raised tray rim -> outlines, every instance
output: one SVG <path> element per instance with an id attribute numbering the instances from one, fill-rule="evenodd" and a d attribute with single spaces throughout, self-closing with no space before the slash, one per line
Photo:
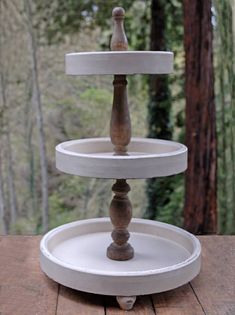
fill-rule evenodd
<path id="1" fill-rule="evenodd" d="M 52 279 L 68 287 L 78 290 L 92 293 L 119 296 L 145 295 L 165 291 L 176 288 L 192 280 L 200 272 L 201 262 L 201 249 L 200 242 L 191 234 L 183 230 L 184 235 L 190 235 L 194 242 L 193 249 L 190 256 L 181 263 L 177 264 L 174 270 L 171 265 L 169 268 L 158 268 L 159 272 L 152 270 L 131 272 L 125 271 L 122 276 L 120 270 L 116 275 L 115 272 L 106 272 L 90 273 L 82 268 L 78 268 L 83 270 L 76 270 L 73 265 L 57 263 L 51 260 L 49 255 L 45 251 L 44 243 L 46 238 L 55 231 L 64 227 L 62 226 L 53 230 L 44 236 L 40 244 L 40 261 L 41 269 Z M 95 231 L 99 232 L 100 226 L 96 223 L 106 224 L 105 231 L 110 231 L 112 228 L 109 218 L 101 218 L 97 219 L 93 219 L 77 221 L 64 225 L 68 227 L 72 225 L 83 224 L 87 222 L 92 222 L 93 226 L 95 225 Z M 169 224 L 142 219 L 133 219 L 129 227 L 130 232 L 138 232 L 139 227 L 138 222 L 149 224 L 169 226 L 175 230 L 182 230 Z"/>
<path id="2" fill-rule="evenodd" d="M 173 52 L 169 51 L 135 51 L 130 50 L 126 51 L 93 51 L 85 52 L 87 51 L 81 52 L 71 52 L 66 54 L 66 56 L 70 56 L 75 55 L 77 56 L 82 55 L 104 55 L 141 55 L 147 54 L 154 55 L 168 55 L 173 56 L 174 54 Z"/>
<path id="3" fill-rule="evenodd" d="M 121 155 L 103 156 L 99 155 L 95 155 L 95 153 L 90 154 L 86 153 L 78 153 L 64 149 L 69 145 L 80 143 L 86 143 L 90 142 L 91 143 L 110 142 L 110 137 L 100 137 L 98 138 L 90 138 L 71 140 L 66 141 L 56 145 L 55 149 L 59 152 L 68 155 L 83 157 L 105 160 L 123 160 L 150 159 L 158 157 L 161 158 L 178 155 L 187 152 L 187 147 L 183 144 L 175 141 L 158 139 L 150 138 L 135 137 L 131 138 L 131 142 L 137 142 L 154 143 L 171 144 L 179 147 L 179 149 L 172 152 L 141 155 L 133 155 L 129 156 Z"/>
<path id="4" fill-rule="evenodd" d="M 89 139 L 70 140 L 57 145 L 56 148 L 56 167 L 61 171 L 70 174 L 87 177 L 104 178 L 113 178 L 139 179 L 168 176 L 178 174 L 186 170 L 187 166 L 187 148 L 185 145 L 173 141 L 147 138 L 132 138 L 130 145 L 130 153 L 132 149 L 131 144 L 135 145 L 134 151 L 138 152 L 138 145 L 140 145 L 140 154 L 135 154 L 127 156 L 123 155 L 106 155 L 105 152 L 112 152 L 112 146 L 110 138 L 87 138 Z M 176 147 L 176 150 L 162 153 L 153 153 L 146 148 L 146 154 L 143 154 L 144 150 L 143 146 L 159 145 L 159 144 Z M 76 142 L 79 145 L 85 143 L 88 147 L 88 151 L 75 152 L 66 148 L 66 146 L 76 146 Z M 95 153 L 89 153 L 92 146 L 97 147 L 97 149 L 93 148 Z M 102 147 L 104 153 L 103 155 L 99 142 Z"/>
<path id="5" fill-rule="evenodd" d="M 136 74 L 168 74 L 173 72 L 173 59 L 174 55 L 173 52 L 167 51 L 96 51 L 92 52 L 70 52 L 65 55 L 65 62 L 66 74 L 71 75 L 100 75 L 125 74 L 129 75 Z"/>
<path id="6" fill-rule="evenodd" d="M 55 263 L 60 265 L 71 270 L 89 274 L 104 276 L 110 276 L 115 277 L 126 276 L 130 277 L 141 276 L 150 276 L 154 274 L 161 274 L 166 273 L 170 271 L 175 271 L 179 269 L 188 265 L 200 257 L 201 251 L 201 246 L 199 240 L 192 234 L 183 229 L 173 225 L 161 222 L 144 219 L 133 218 L 131 222 L 132 224 L 139 223 L 150 225 L 165 227 L 172 230 L 176 231 L 182 234 L 192 241 L 194 247 L 194 251 L 192 255 L 184 261 L 173 266 L 175 267 L 170 266 L 162 268 L 154 269 L 140 272 L 140 271 L 123 272 L 119 272 L 117 274 L 110 272 L 104 272 L 93 270 L 95 269 L 81 268 L 82 267 L 77 268 L 73 266 L 58 259 L 51 254 L 47 248 L 47 243 L 52 236 L 62 231 L 66 228 L 70 228 L 76 226 L 88 223 L 103 223 L 101 222 L 109 223 L 110 219 L 107 217 L 103 218 L 96 218 L 76 221 L 65 224 L 53 229 L 45 235 L 42 239 L 40 243 L 40 250 L 42 254 Z"/>

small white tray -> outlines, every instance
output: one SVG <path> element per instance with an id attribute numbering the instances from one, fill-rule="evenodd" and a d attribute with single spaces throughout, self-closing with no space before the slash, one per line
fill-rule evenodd
<path id="1" fill-rule="evenodd" d="M 176 142 L 156 139 L 136 138 L 132 138 L 128 148 L 128 155 L 114 155 L 113 146 L 109 138 L 91 138 L 89 139 L 75 140 L 65 142 L 56 146 L 56 166 L 59 170 L 70 174 L 90 177 L 103 178 L 127 179 L 136 178 L 140 179 L 173 175 L 184 171 L 187 167 L 187 147 L 182 144 Z"/>
<path id="2" fill-rule="evenodd" d="M 93 75 L 116 74 L 168 74 L 173 72 L 173 52 L 151 51 L 108 51 L 106 52 L 90 52 L 72 53 L 66 54 L 65 60 L 66 74 L 71 75 Z"/>
<path id="3" fill-rule="evenodd" d="M 61 226 L 51 231 L 45 235 L 41 241 L 40 248 L 40 261 L 42 270 L 52 279 L 68 287 L 82 291 L 106 295 L 123 296 L 142 295 L 166 291 L 182 285 L 190 281 L 199 273 L 200 267 L 201 246 L 196 237 L 180 228 L 160 222 L 141 219 L 133 219 L 129 227 L 129 230 L 131 234 L 130 241 L 135 250 L 135 254 L 134 258 L 128 261 L 113 261 L 106 257 L 106 248 L 111 242 L 110 234 L 112 227 L 109 218 L 101 218 L 78 221 Z"/>

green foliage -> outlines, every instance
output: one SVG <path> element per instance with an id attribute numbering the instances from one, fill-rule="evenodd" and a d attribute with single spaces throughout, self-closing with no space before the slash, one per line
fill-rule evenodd
<path id="1" fill-rule="evenodd" d="M 109 91 L 108 90 L 91 87 L 91 88 L 86 89 L 85 91 L 80 94 L 80 98 L 82 102 L 83 101 L 89 104 L 95 104 L 99 106 L 106 105 L 110 105 L 112 101 L 112 93 Z"/>
<path id="2" fill-rule="evenodd" d="M 148 136 L 152 138 L 171 139 L 172 135 L 173 128 L 171 122 L 170 116 L 171 106 L 171 97 L 169 89 L 168 81 L 167 76 L 164 75 L 160 76 L 158 75 L 155 80 L 153 77 L 151 83 L 155 86 L 150 89 L 150 94 L 149 98 L 150 98 L 148 105 L 148 120 L 149 132 Z"/>
<path id="3" fill-rule="evenodd" d="M 232 5 L 232 1 L 228 0 L 221 1 L 217 0 L 214 3 L 215 7 L 213 7 L 214 16 L 215 38 L 215 80 L 216 101 L 217 109 L 217 125 L 218 153 L 218 197 L 219 219 L 219 229 L 221 233 L 226 234 L 235 233 L 235 36 L 233 28 Z"/>
<path id="4" fill-rule="evenodd" d="M 165 3 L 166 19 L 166 49 L 168 49 L 174 51 L 174 53 L 182 53 L 183 45 L 183 14 L 182 1 L 180 0 L 170 0 Z"/>
<path id="5" fill-rule="evenodd" d="M 36 230 L 37 232 L 37 219 L 36 217 L 32 218 L 24 217 L 22 217 L 18 219 L 15 226 L 14 227 L 14 234 L 19 234 L 30 235 L 35 233 Z M 12 233 L 11 228 L 9 232 Z"/>
<path id="6" fill-rule="evenodd" d="M 88 0 L 34 0 L 33 20 L 39 45 L 45 44 L 38 50 L 40 79 L 42 94 L 49 167 L 49 181 L 50 227 L 81 218 L 102 215 L 107 212 L 111 184 L 99 180 L 88 179 L 57 173 L 55 169 L 54 146 L 60 142 L 70 139 L 107 135 L 112 101 L 112 77 L 85 77 L 78 79 L 64 76 L 64 66 L 61 61 L 65 51 L 91 49 L 108 49 L 112 30 L 111 10 L 116 6 L 123 6 L 126 12 L 125 27 L 130 49 L 137 50 L 148 50 L 150 46 L 151 0 L 92 1 Z M 32 97 L 30 90 L 31 80 L 28 76 L 28 56 L 25 48 L 24 12 L 22 12 L 22 21 L 11 18 L 13 6 L 4 6 L 6 17 L 4 21 L 12 24 L 17 32 L 13 32 L 11 27 L 7 32 L 4 47 L 8 62 L 3 65 L 9 73 L 7 84 L 9 106 L 7 115 L 20 124 L 10 124 L 13 155 L 18 161 L 13 165 L 16 175 L 16 187 L 19 203 L 19 217 L 15 226 L 10 230 L 18 233 L 41 233 L 39 156 L 37 150 L 37 137 L 33 125 L 32 130 L 28 131 L 29 120 L 35 123 L 34 113 L 23 113 L 23 107 Z M 129 103 L 132 119 L 133 135 L 144 136 L 147 132 L 145 119 L 148 105 L 148 136 L 184 142 L 184 58 L 182 0 L 161 0 L 164 10 L 164 50 L 174 51 L 174 73 L 168 76 L 155 76 L 158 82 L 145 76 L 128 76 Z M 234 38 L 231 0 L 215 0 L 212 5 L 214 32 L 215 82 L 217 113 L 218 163 L 218 192 L 219 224 L 221 233 L 235 233 L 235 109 Z M 183 175 L 149 180 L 147 188 L 148 202 L 146 217 L 180 225 L 182 221 L 182 210 L 184 199 L 184 180 Z M 146 202 L 143 192 L 143 181 L 131 181 L 133 188 L 131 194 L 135 213 L 142 215 Z M 7 186 L 7 167 L 3 156 L 4 191 L 6 191 L 6 205 L 9 209 L 9 194 Z M 149 91 L 149 85 L 155 83 L 156 94 Z M 83 42 L 77 40 L 74 48 L 73 40 L 78 33 Z M 31 161 L 27 155 L 28 146 L 31 146 Z M 0 109 L 0 122 L 3 117 L 3 109 Z M 91 44 L 90 33 L 93 37 Z"/>
<path id="7" fill-rule="evenodd" d="M 126 11 L 125 26 L 130 49 L 139 50 L 148 50 L 150 46 L 151 0 L 92 1 L 88 0 L 34 0 L 34 25 L 40 38 L 39 44 L 45 44 L 38 52 L 40 63 L 39 69 L 41 84 L 44 88 L 42 95 L 45 118 L 47 148 L 49 149 L 49 181 L 50 228 L 74 220 L 91 216 L 103 215 L 108 209 L 107 201 L 111 194 L 109 185 L 105 186 L 104 182 L 56 173 L 54 166 L 54 145 L 67 139 L 107 135 L 108 133 L 112 96 L 111 78 L 84 77 L 78 80 L 63 76 L 64 66 L 60 62 L 65 51 L 73 50 L 74 46 L 68 44 L 77 33 L 85 37 L 82 50 L 89 46 L 91 41 L 88 34 L 95 34 L 93 49 L 108 49 L 112 30 L 111 10 L 116 6 L 123 6 Z M 184 61 L 182 0 L 162 1 L 165 19 L 164 45 L 161 49 L 174 51 L 174 73 L 169 76 L 157 76 L 159 84 L 154 85 L 158 93 L 149 93 L 150 79 L 146 76 L 129 76 L 128 81 L 129 102 L 132 119 L 133 135 L 145 136 L 146 130 L 146 106 L 148 101 L 148 136 L 169 139 L 173 138 L 184 143 Z M 217 128 L 218 146 L 218 198 L 220 233 L 235 233 L 235 114 L 234 33 L 232 29 L 232 13 L 231 0 L 215 0 L 213 5 L 214 41 L 216 80 Z M 16 186 L 19 202 L 19 219 L 13 228 L 16 233 L 41 233 L 40 209 L 38 207 L 41 198 L 39 190 L 40 184 L 39 159 L 37 152 L 36 132 L 32 130 L 31 142 L 33 156 L 29 167 L 28 158 L 24 156 L 25 126 L 20 124 L 30 118 L 35 123 L 33 112 L 26 116 L 26 120 L 22 119 L 22 104 L 32 98 L 27 88 L 22 92 L 22 86 L 32 84 L 26 82 L 28 61 L 27 53 L 16 53 L 15 48 L 21 52 L 25 46 L 23 25 L 14 24 L 15 35 L 10 27 L 6 44 L 9 70 L 9 116 L 19 122 L 15 129 L 11 126 L 13 153 L 17 160 L 14 166 L 16 170 Z M 145 216 L 178 225 L 182 224 L 182 214 L 184 190 L 184 182 L 183 175 L 149 180 L 147 188 L 148 204 Z M 142 215 L 146 197 L 142 195 L 143 181 L 133 181 L 132 193 L 134 210 L 138 208 L 138 215 Z M 5 166 L 4 172 L 5 182 L 3 190 L 7 191 L 7 171 Z M 10 22 L 11 11 L 7 11 L 6 15 Z M 0 110 L 0 121 L 3 117 L 3 110 Z M 10 10 L 12 6 L 4 6 Z M 78 42 L 76 48 L 81 49 Z M 26 98 L 20 94 L 27 94 Z M 6 205 L 9 209 L 9 200 Z"/>
<path id="8" fill-rule="evenodd" d="M 162 27 L 165 27 L 163 31 L 164 41 L 162 50 L 173 50 L 175 55 L 175 73 L 169 77 L 168 75 L 152 76 L 149 83 L 150 87 L 148 109 L 148 123 L 149 129 L 148 136 L 153 138 L 170 139 L 174 138 L 181 142 L 184 142 L 184 110 L 183 75 L 182 77 L 183 69 L 183 28 L 182 5 L 181 1 L 175 0 L 160 3 L 163 13 L 164 21 Z M 160 220 L 177 225 L 182 225 L 183 198 L 184 194 L 184 184 L 183 175 L 178 175 L 161 178 L 155 178 L 147 180 L 147 186 L 146 190 L 148 198 L 148 203 L 145 216 L 147 218 Z"/>
<path id="9" fill-rule="evenodd" d="M 111 1 L 99 0 L 94 1 L 92 0 L 72 0 L 68 1 L 60 0 L 53 0 L 49 2 L 46 0 L 36 0 L 37 10 L 37 25 L 41 30 L 42 34 L 48 39 L 49 43 L 54 43 L 63 40 L 66 34 L 70 34 L 77 33 L 82 28 L 96 28 L 98 25 L 103 31 L 107 30 L 111 30 L 111 17 L 112 9 L 117 6 L 123 6 L 127 12 L 134 2 L 130 0 L 115 0 Z M 130 23 L 129 16 L 127 13 L 126 24 L 127 30 Z M 144 3 L 146 1 L 137 1 L 140 3 Z M 109 42 L 107 39 L 107 46 Z"/>
<path id="10" fill-rule="evenodd" d="M 166 192 L 169 193 L 169 199 L 163 205 L 159 205 L 159 211 L 160 212 L 156 213 L 156 218 L 161 221 L 167 222 L 167 223 L 175 225 L 182 226 L 183 222 L 183 214 L 184 198 L 183 200 L 184 192 L 184 177 L 181 173 L 180 175 L 174 175 L 169 182 L 168 188 L 167 186 L 166 188 Z"/>
<path id="11" fill-rule="evenodd" d="M 53 228 L 62 224 L 63 224 L 79 219 L 78 213 L 70 206 L 67 205 L 63 195 L 61 192 L 55 192 L 49 197 L 49 201 L 50 217 L 49 215 L 50 228 Z M 69 192 L 71 197 L 71 192 L 70 190 L 66 190 L 66 192 Z M 73 197 L 74 199 L 74 194 Z"/>

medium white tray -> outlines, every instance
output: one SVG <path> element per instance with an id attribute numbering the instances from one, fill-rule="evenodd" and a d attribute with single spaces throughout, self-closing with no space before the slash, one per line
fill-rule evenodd
<path id="1" fill-rule="evenodd" d="M 59 144 L 56 148 L 56 167 L 60 170 L 66 173 L 83 176 L 101 178 L 110 178 L 119 179 L 138 178 L 140 179 L 172 175 L 182 172 L 187 168 L 187 147 L 182 144 L 176 142 L 156 139 L 136 138 L 132 138 L 128 148 L 128 155 L 114 155 L 113 150 L 113 146 L 109 138 L 91 138 L 89 139 L 75 140 L 69 141 Z"/>
<path id="2" fill-rule="evenodd" d="M 65 60 L 66 74 L 71 75 L 93 75 L 116 74 L 168 74 L 173 72 L 173 52 L 149 51 L 108 51 L 106 52 L 92 52 L 72 53 L 66 54 Z"/>
<path id="3" fill-rule="evenodd" d="M 150 294 L 164 291 L 172 289 L 187 283 L 199 273 L 201 249 L 199 241 L 191 234 L 181 229 L 171 225 L 149 220 L 139 219 L 133 219 L 129 227 L 129 230 L 131 234 L 130 241 L 135 250 L 135 254 L 134 258 L 128 261 L 113 261 L 106 257 L 106 249 L 111 241 L 110 233 L 112 228 L 109 218 L 84 220 L 75 222 L 61 226 L 51 231 L 45 235 L 41 241 L 40 248 L 40 261 L 42 270 L 52 279 L 68 287 L 87 292 L 107 295 L 126 296 Z"/>

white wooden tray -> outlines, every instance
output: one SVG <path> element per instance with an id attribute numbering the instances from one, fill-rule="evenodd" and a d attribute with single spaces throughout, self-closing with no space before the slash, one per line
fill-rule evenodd
<path id="1" fill-rule="evenodd" d="M 120 74 L 168 74 L 173 72 L 173 52 L 151 51 L 108 51 L 106 52 L 90 52 L 72 53 L 66 54 L 65 60 L 66 74 L 71 75 L 89 75 Z"/>
<path id="2" fill-rule="evenodd" d="M 91 138 L 90 139 L 74 140 L 65 142 L 56 146 L 56 167 L 60 170 L 66 173 L 83 176 L 101 178 L 113 178 L 117 179 L 140 178 L 140 179 L 172 175 L 184 171 L 187 167 L 187 147 L 182 144 L 176 142 L 156 139 L 136 138 L 132 138 L 128 148 L 128 155 L 123 156 L 113 154 L 113 146 L 109 138 Z"/>
<path id="3" fill-rule="evenodd" d="M 106 295 L 123 296 L 141 295 L 164 291 L 172 289 L 187 283 L 199 273 L 201 249 L 199 241 L 191 234 L 181 229 L 171 225 L 149 220 L 139 219 L 133 219 L 129 227 L 129 230 L 131 234 L 130 241 L 135 250 L 135 254 L 134 258 L 128 261 L 114 261 L 106 257 L 106 249 L 111 241 L 110 233 L 112 228 L 109 218 L 102 218 L 78 221 L 58 227 L 45 235 L 41 241 L 40 248 L 40 261 L 42 270 L 52 279 L 66 286 L 82 291 Z"/>

